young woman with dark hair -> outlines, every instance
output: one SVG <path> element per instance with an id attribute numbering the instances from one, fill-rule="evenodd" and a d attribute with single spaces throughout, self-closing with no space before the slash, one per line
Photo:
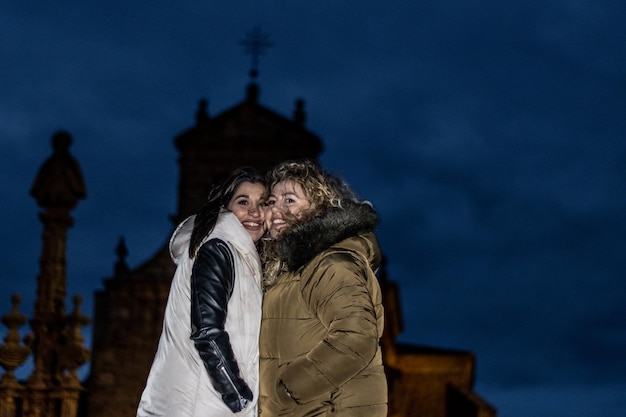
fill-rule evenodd
<path id="1" fill-rule="evenodd" d="M 257 417 L 258 383 L 258 342 L 262 297 L 260 260 L 255 244 L 264 233 L 264 214 L 265 181 L 253 169 L 239 169 L 211 188 L 206 201 L 197 214 L 188 218 L 177 227 L 170 241 L 170 253 L 177 267 L 171 286 L 158 348 L 137 412 L 137 417 L 215 417 L 238 416 Z"/>

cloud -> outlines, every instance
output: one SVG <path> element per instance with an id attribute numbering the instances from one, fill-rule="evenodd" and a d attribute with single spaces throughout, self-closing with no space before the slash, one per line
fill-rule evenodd
<path id="1" fill-rule="evenodd" d="M 382 218 L 378 234 L 388 259 L 389 277 L 400 284 L 405 326 L 401 339 L 412 343 L 471 350 L 478 358 L 477 389 L 507 417 L 551 415 L 614 415 L 625 406 L 616 393 L 623 389 L 625 330 L 623 296 L 625 216 L 626 154 L 624 104 L 624 26 L 626 7 L 622 2 L 535 1 L 494 5 L 464 2 L 289 2 L 273 1 L 220 5 L 198 2 L 174 9 L 167 3 L 43 4 L 34 9 L 18 2 L 2 3 L 0 53 L 10 65 L 0 66 L 3 83 L 0 107 L 0 192 L 4 196 L 2 257 L 0 296 L 19 291 L 24 297 L 22 312 L 32 309 L 42 231 L 36 205 L 27 192 L 40 164 L 51 154 L 50 138 L 57 129 L 67 129 L 75 139 L 71 151 L 82 166 L 89 195 L 74 211 L 75 223 L 68 236 L 68 294 L 81 293 L 85 296 L 84 312 L 91 313 L 91 294 L 112 271 L 118 238 L 126 236 L 131 267 L 141 263 L 160 247 L 172 226 L 168 216 L 175 211 L 177 171 L 174 136 L 192 126 L 198 99 L 208 98 L 210 115 L 216 115 L 243 99 L 250 61 L 238 43 L 255 25 L 269 33 L 275 44 L 261 60 L 261 104 L 289 117 L 297 97 L 306 100 L 307 126 L 324 140 L 323 165 L 346 179 L 362 197 L 373 201 Z"/>

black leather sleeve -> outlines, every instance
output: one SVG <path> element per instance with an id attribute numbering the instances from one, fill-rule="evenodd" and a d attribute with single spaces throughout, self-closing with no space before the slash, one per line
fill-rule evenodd
<path id="1" fill-rule="evenodd" d="M 224 327 L 226 319 L 228 302 L 232 293 L 235 279 L 233 257 L 228 247 L 221 239 L 211 239 L 200 248 L 194 262 L 191 278 L 191 337 L 198 351 L 214 387 L 221 395 L 224 402 L 233 412 L 241 411 L 253 397 L 251 390 L 240 376 L 239 368 L 230 343 L 229 336 Z"/>

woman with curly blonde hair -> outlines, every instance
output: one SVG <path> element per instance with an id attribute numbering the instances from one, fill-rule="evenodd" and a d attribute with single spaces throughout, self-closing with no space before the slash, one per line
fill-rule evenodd
<path id="1" fill-rule="evenodd" d="M 387 415 L 387 385 L 379 342 L 383 329 L 383 309 L 380 289 L 375 273 L 381 261 L 381 253 L 374 232 L 379 219 L 370 203 L 359 201 L 346 184 L 323 170 L 311 160 L 285 162 L 275 167 L 268 175 L 269 196 L 267 200 L 266 221 L 269 235 L 263 253 L 265 291 L 260 336 L 260 386 L 259 409 L 264 416 L 359 416 L 383 417 Z"/>

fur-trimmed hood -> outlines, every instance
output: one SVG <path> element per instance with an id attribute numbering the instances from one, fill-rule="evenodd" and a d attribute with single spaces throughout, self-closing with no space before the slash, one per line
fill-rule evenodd
<path id="1" fill-rule="evenodd" d="M 324 214 L 312 218 L 304 222 L 296 224 L 279 236 L 276 241 L 276 252 L 281 260 L 283 261 L 290 271 L 294 271 L 304 265 L 324 250 L 350 237 L 374 231 L 378 224 L 378 216 L 369 202 L 360 203 L 344 201 L 341 208 L 331 207 Z"/>

